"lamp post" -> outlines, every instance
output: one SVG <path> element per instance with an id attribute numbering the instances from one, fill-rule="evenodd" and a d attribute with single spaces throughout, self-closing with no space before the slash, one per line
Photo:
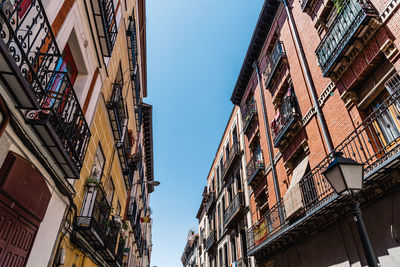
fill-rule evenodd
<path id="1" fill-rule="evenodd" d="M 150 186 L 156 186 L 160 185 L 160 182 L 158 181 L 144 181 L 144 183 Z M 132 186 L 135 185 L 142 184 L 139 182 L 135 182 L 137 183 L 132 184 Z"/>
<path id="2" fill-rule="evenodd" d="M 363 190 L 363 165 L 352 159 L 342 157 L 342 152 L 337 152 L 333 153 L 334 159 L 323 173 L 323 174 L 338 195 L 351 194 L 352 198 L 350 205 L 352 215 L 357 227 L 369 267 L 378 267 L 377 259 L 374 252 L 367 232 L 363 220 L 360 207 L 360 203 L 354 198 L 354 193 Z"/>

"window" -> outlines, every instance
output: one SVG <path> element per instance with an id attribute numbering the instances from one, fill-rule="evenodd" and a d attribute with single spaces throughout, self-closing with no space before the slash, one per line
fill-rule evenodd
<path id="1" fill-rule="evenodd" d="M 116 210 L 115 211 L 115 215 L 116 215 L 120 216 L 121 212 L 121 206 L 119 201 L 117 201 Z"/>
<path id="2" fill-rule="evenodd" d="M 62 54 L 62 58 L 63 60 L 61 68 L 61 71 L 66 71 L 68 74 L 71 82 L 73 85 L 75 81 L 78 74 L 78 70 L 77 69 L 76 64 L 72 55 L 69 44 L 67 43 Z"/>
<path id="3" fill-rule="evenodd" d="M 399 117 L 398 105 L 394 105 L 388 106 L 383 104 L 384 100 L 388 97 L 388 93 L 384 90 L 373 102 L 370 106 L 371 112 L 379 112 L 380 115 L 376 117 L 376 123 L 374 123 L 375 129 L 380 140 L 384 145 L 389 144 L 400 136 L 399 124 L 399 120 L 395 118 Z"/>
<path id="4" fill-rule="evenodd" d="M 105 158 L 102 150 L 100 144 L 99 144 L 97 148 L 94 160 L 92 166 L 90 177 L 99 181 L 101 180 L 101 178 L 103 171 L 105 162 Z"/>
<path id="5" fill-rule="evenodd" d="M 236 239 L 234 236 L 231 240 L 232 257 L 232 262 L 235 262 L 237 260 L 236 249 Z"/>
<path id="6" fill-rule="evenodd" d="M 232 132 L 232 136 L 233 142 L 237 142 L 238 141 L 238 137 L 237 130 L 236 126 L 235 126 Z"/>
<path id="7" fill-rule="evenodd" d="M 225 147 L 225 162 L 229 157 L 230 150 L 229 143 L 228 141 Z"/>
<path id="8" fill-rule="evenodd" d="M 108 180 L 106 182 L 104 186 L 104 188 L 106 196 L 107 201 L 112 205 L 113 198 L 115 189 L 112 179 L 111 175 Z"/>
<path id="9" fill-rule="evenodd" d="M 237 188 L 238 193 L 240 191 L 242 191 L 242 182 L 241 171 L 241 167 L 239 167 L 236 171 L 234 175 L 235 177 Z"/>

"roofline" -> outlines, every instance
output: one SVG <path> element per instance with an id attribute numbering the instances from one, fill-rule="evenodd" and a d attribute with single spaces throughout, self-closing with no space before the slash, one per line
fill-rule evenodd
<path id="1" fill-rule="evenodd" d="M 147 103 L 142 103 L 143 121 L 143 141 L 145 153 L 146 166 L 146 170 L 147 180 L 152 181 L 154 180 L 154 167 L 153 146 L 153 134 L 152 113 L 152 105 L 146 104 Z M 151 150 L 147 154 L 146 150 L 147 143 L 145 139 L 148 139 L 149 143 L 148 145 L 151 146 L 147 149 Z M 149 186 L 149 193 L 153 192 L 154 190 L 154 186 Z M 148 171 L 149 167 L 151 172 L 151 176 L 149 178 L 148 174 Z M 147 125 L 149 132 L 145 132 L 145 128 Z M 150 166 L 147 165 L 149 159 L 151 161 Z"/>
<path id="2" fill-rule="evenodd" d="M 143 89 L 143 97 L 147 97 L 147 41 L 146 34 L 147 36 L 146 27 L 146 1 L 144 0 L 139 0 L 138 3 L 139 25 L 140 42 L 141 50 L 141 54 L 140 52 L 141 58 L 142 67 L 143 83 L 142 87 Z"/>
<path id="3" fill-rule="evenodd" d="M 279 0 L 265 0 L 256 25 L 239 74 L 232 94 L 230 99 L 234 105 L 239 105 L 243 96 L 245 92 L 250 79 L 253 72 L 253 63 L 258 60 L 260 54 L 262 50 L 270 29 L 275 16 L 270 14 L 275 14 L 280 4 Z"/>
<path id="4" fill-rule="evenodd" d="M 237 111 L 234 110 L 236 109 L 240 110 L 239 109 L 237 106 L 233 106 L 232 110 L 230 114 L 230 116 L 226 125 L 223 133 L 221 137 L 220 141 L 218 145 L 217 150 L 215 153 L 215 155 L 211 165 L 209 171 L 207 175 L 207 180 L 211 173 L 214 165 L 217 158 L 218 152 L 220 148 L 223 143 L 224 139 L 224 135 L 225 136 L 231 121 L 234 115 Z"/>

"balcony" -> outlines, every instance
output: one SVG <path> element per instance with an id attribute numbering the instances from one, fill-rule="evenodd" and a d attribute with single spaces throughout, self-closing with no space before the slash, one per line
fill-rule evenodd
<path id="1" fill-rule="evenodd" d="M 398 114 L 400 105 L 400 79 L 397 75 L 396 82 L 392 80 L 385 85 L 395 84 L 391 89 L 394 93 L 387 98 L 384 102 L 349 134 L 340 144 L 335 147 L 334 151 L 342 152 L 344 157 L 352 159 L 364 165 L 364 186 L 363 195 L 369 198 L 361 197 L 360 201 L 364 203 L 375 200 L 399 185 L 400 182 L 389 175 L 400 167 L 400 130 L 397 125 L 400 119 L 392 114 Z M 280 222 L 277 206 L 271 209 L 269 215 L 253 226 L 247 233 L 249 255 L 253 255 L 259 251 L 270 253 L 274 253 L 285 248 L 287 244 L 286 240 L 293 242 L 306 238 L 304 234 L 310 234 L 317 231 L 343 217 L 348 195 L 339 196 L 335 194 L 329 183 L 322 174 L 332 160 L 332 156 L 328 155 L 299 181 L 299 185 L 302 196 L 302 203 L 301 214 Z M 283 201 L 282 208 L 286 205 Z"/>
<path id="2" fill-rule="evenodd" d="M 208 192 L 208 197 L 207 202 L 205 208 L 205 210 L 207 214 L 211 211 L 211 207 L 215 204 L 215 194 L 214 192 L 210 192 L 209 194 Z"/>
<path id="3" fill-rule="evenodd" d="M 257 117 L 257 110 L 256 103 L 254 99 L 253 99 L 247 103 L 242 114 L 242 118 L 244 127 L 243 128 L 243 132 L 246 133 L 247 131 L 251 127 L 249 127 Z"/>
<path id="4" fill-rule="evenodd" d="M 273 80 L 275 74 L 281 65 L 282 61 L 282 59 L 286 57 L 286 55 L 282 41 L 278 41 L 272 50 L 271 54 L 270 55 L 267 60 L 266 66 L 264 71 L 265 81 L 265 87 L 268 88 Z"/>
<path id="5" fill-rule="evenodd" d="M 137 207 L 138 209 L 137 204 L 135 198 L 131 197 L 127 213 L 127 217 L 131 222 L 131 223 L 133 227 L 136 223 L 136 221 Z"/>
<path id="6" fill-rule="evenodd" d="M 116 40 L 117 34 L 117 28 L 116 21 L 115 8 L 112 0 L 91 0 L 91 5 L 92 9 L 98 36 L 99 41 L 103 56 L 106 57 L 110 57 Z"/>
<path id="7" fill-rule="evenodd" d="M 261 152 L 254 154 L 247 164 L 246 169 L 247 169 L 248 185 L 251 185 L 257 181 L 264 173 L 265 166 L 264 164 L 264 160 Z"/>
<path id="8" fill-rule="evenodd" d="M 119 229 L 108 227 L 108 233 L 105 238 L 105 245 L 102 247 L 98 249 L 99 254 L 101 255 L 106 262 L 110 263 L 111 266 L 116 266 L 116 252 L 117 244 L 119 233 Z"/>
<path id="9" fill-rule="evenodd" d="M 125 104 L 122 93 L 122 84 L 115 83 L 113 87 L 112 93 L 110 99 L 107 103 L 107 106 L 110 120 L 114 138 L 118 142 L 123 142 L 124 131 L 126 131 L 127 117 L 127 113 Z"/>
<path id="10" fill-rule="evenodd" d="M 284 144 L 290 142 L 290 137 L 297 133 L 297 130 L 302 126 L 301 116 L 298 107 L 296 98 L 293 93 L 289 96 L 285 96 L 282 101 L 282 104 L 278 111 L 277 117 L 271 122 L 271 132 L 273 140 L 274 147 L 284 146 Z"/>
<path id="11" fill-rule="evenodd" d="M 77 216 L 76 223 L 76 229 L 86 240 L 90 244 L 95 248 L 102 247 L 106 244 L 107 223 L 110 211 L 110 206 L 101 187 L 87 185 L 86 188 L 86 193 L 84 202 L 81 211 L 81 215 Z"/>
<path id="12" fill-rule="evenodd" d="M 280 205 L 276 204 L 267 212 L 265 216 L 256 222 L 246 233 L 246 240 L 248 248 L 249 252 L 261 243 L 269 236 L 281 229 L 285 224 L 280 222 L 279 211 L 279 206 Z M 280 206 L 283 208 L 283 205 Z"/>
<path id="13" fill-rule="evenodd" d="M 235 218 L 239 215 L 242 210 L 244 206 L 244 202 L 243 193 L 241 192 L 239 192 L 232 201 L 225 212 L 224 217 L 224 225 L 227 226 L 232 222 L 233 222 Z"/>
<path id="14" fill-rule="evenodd" d="M 212 248 L 211 247 L 215 244 L 216 238 L 216 234 L 214 230 L 212 230 L 208 236 L 206 241 L 206 245 L 205 250 L 208 251 Z"/>
<path id="15" fill-rule="evenodd" d="M 238 141 L 234 141 L 232 146 L 229 149 L 229 153 L 230 154 L 226 155 L 226 159 L 224 163 L 223 162 L 222 173 L 222 177 L 224 181 L 226 180 L 228 176 L 236 165 L 236 164 L 240 158 L 241 154 L 242 154 L 240 148 L 239 143 Z"/>
<path id="16" fill-rule="evenodd" d="M 1 1 L 0 6 L 0 18 L 2 33 L 0 43 L 0 76 L 5 86 L 16 102 L 16 106 L 20 109 L 24 116 L 27 124 L 31 125 L 38 136 L 42 144 L 48 151 L 67 178 L 78 178 L 89 141 L 90 137 L 90 131 L 71 82 L 66 72 L 60 71 L 60 66 L 63 62 L 62 56 L 55 39 L 41 1 L 33 1 L 29 6 L 22 8 L 22 1 Z"/>
<path id="17" fill-rule="evenodd" d="M 119 159 L 122 170 L 123 175 L 126 189 L 129 190 L 131 189 L 133 176 L 133 171 L 131 167 L 132 157 L 131 153 L 133 144 L 133 142 L 131 138 L 129 138 L 129 133 L 128 131 L 124 131 L 124 135 L 123 140 L 122 142 L 117 142 L 116 146 Z"/>
<path id="18" fill-rule="evenodd" d="M 337 69 L 342 58 L 348 65 L 350 50 L 355 47 L 358 46 L 354 51 L 360 51 L 360 43 L 364 37 L 368 38 L 372 35 L 371 30 L 376 27 L 372 25 L 377 23 L 373 18 L 377 17 L 377 13 L 370 3 L 366 0 L 359 1 L 355 0 L 345 0 L 343 5 L 328 31 L 322 40 L 315 52 L 324 77 L 331 77 L 333 72 Z"/>

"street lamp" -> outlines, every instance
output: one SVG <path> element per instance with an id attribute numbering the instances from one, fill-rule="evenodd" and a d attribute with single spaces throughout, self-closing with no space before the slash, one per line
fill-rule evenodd
<path id="1" fill-rule="evenodd" d="M 144 183 L 150 186 L 159 186 L 160 184 L 160 182 L 158 181 L 144 181 Z M 132 185 L 132 186 L 134 185 L 141 184 L 141 182 L 137 182 Z"/>
<path id="2" fill-rule="evenodd" d="M 378 267 L 377 260 L 374 252 L 365 227 L 361 213 L 360 204 L 354 197 L 354 193 L 363 190 L 363 165 L 352 159 L 342 157 L 342 152 L 335 152 L 333 155 L 334 159 L 329 165 L 326 170 L 322 173 L 338 195 L 351 194 L 352 196 L 351 205 L 351 213 L 355 222 L 357 227 L 369 267 Z"/>

